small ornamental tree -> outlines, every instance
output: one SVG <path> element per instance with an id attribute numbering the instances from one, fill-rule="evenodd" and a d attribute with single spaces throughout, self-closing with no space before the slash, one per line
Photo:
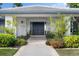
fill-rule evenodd
<path id="1" fill-rule="evenodd" d="M 55 22 L 56 28 L 56 34 L 58 38 L 62 39 L 62 38 L 67 30 L 66 28 L 67 24 L 67 22 L 68 21 L 64 20 L 64 16 L 61 16 L 61 19 L 55 21 L 57 22 Z"/>
<path id="2" fill-rule="evenodd" d="M 65 27 L 69 24 L 67 24 L 68 22 L 68 20 L 65 20 L 65 17 L 61 15 L 61 17 L 60 15 L 61 19 L 57 19 L 55 22 L 50 16 L 49 20 L 50 18 L 50 25 L 51 27 L 55 26 L 56 32 L 55 30 L 55 34 L 54 32 L 56 38 L 61 39 L 62 39 L 65 33 L 65 32 L 69 29 Z"/>
<path id="3" fill-rule="evenodd" d="M 51 28 L 50 29 L 52 33 L 53 22 L 53 18 L 51 17 L 49 17 L 50 26 Z"/>

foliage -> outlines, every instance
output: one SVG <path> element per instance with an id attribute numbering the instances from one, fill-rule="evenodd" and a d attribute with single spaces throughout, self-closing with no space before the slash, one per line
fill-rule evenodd
<path id="1" fill-rule="evenodd" d="M 68 48 L 78 48 L 79 46 L 79 36 L 77 35 L 71 35 L 73 36 L 68 36 L 64 37 L 64 46 Z"/>
<path id="2" fill-rule="evenodd" d="M 64 17 L 64 16 L 61 15 L 61 19 L 57 19 L 56 21 L 51 18 L 50 19 L 49 18 L 51 27 L 55 26 L 56 31 L 54 32 L 51 31 L 47 33 L 46 37 L 49 39 L 50 39 L 52 40 L 47 40 L 46 44 L 49 45 L 53 46 L 55 48 L 60 48 L 64 47 L 64 43 L 63 40 L 62 40 L 65 35 L 64 35 L 66 31 L 67 31 L 69 27 L 67 27 L 68 23 L 69 20 L 67 18 L 67 21 Z"/>
<path id="3" fill-rule="evenodd" d="M 26 44 L 27 44 L 26 40 L 21 38 L 18 38 L 16 41 L 16 45 L 18 46 L 22 46 Z"/>
<path id="4" fill-rule="evenodd" d="M 21 37 L 22 38 L 15 38 L 15 35 L 7 34 L 0 34 L 0 47 L 11 47 L 16 45 L 17 46 L 21 46 L 27 44 L 26 40 Z M 16 39 L 17 39 L 17 40 L 16 41 Z"/>
<path id="5" fill-rule="evenodd" d="M 0 45 L 1 47 L 5 47 L 14 46 L 15 44 L 15 35 L 7 34 L 0 34 Z"/>
<path id="6" fill-rule="evenodd" d="M 10 34 L 14 34 L 15 30 L 14 28 L 10 28 L 2 26 L 0 26 L 0 30 L 3 30 L 5 33 Z"/>
<path id="7" fill-rule="evenodd" d="M 17 25 L 16 18 L 17 20 L 16 16 L 11 16 L 13 17 L 13 21 L 9 24 L 11 24 L 16 27 Z"/>
<path id="8" fill-rule="evenodd" d="M 68 29 L 67 27 L 66 29 L 67 23 L 69 20 L 65 20 L 64 18 L 65 17 L 61 15 L 61 19 L 57 19 L 55 22 L 52 18 L 49 19 L 53 22 L 51 22 L 51 27 L 56 26 L 55 29 L 56 29 L 55 34 L 56 37 L 62 39 L 65 33 Z"/>
<path id="9" fill-rule="evenodd" d="M 49 39 L 53 39 L 55 36 L 56 35 L 52 32 L 48 31 L 46 35 L 46 38 Z"/>
<path id="10" fill-rule="evenodd" d="M 71 8 L 79 8 L 79 3 L 67 3 L 67 5 Z"/>
<path id="11" fill-rule="evenodd" d="M 51 26 L 52 28 L 53 24 L 54 21 L 52 17 L 49 17 L 50 26 Z M 52 33 L 52 29 L 50 27 L 50 29 Z M 52 23 L 52 21 L 53 21 L 53 22 Z"/>
<path id="12" fill-rule="evenodd" d="M 24 5 L 21 3 L 13 3 L 14 6 L 12 7 L 19 7 Z"/>
<path id="13" fill-rule="evenodd" d="M 16 45 L 19 46 L 21 46 L 27 44 L 26 38 L 27 40 L 26 36 L 20 35 L 22 36 L 18 36 L 16 41 Z"/>
<path id="14" fill-rule="evenodd" d="M 27 37 L 28 36 L 26 36 L 20 35 L 22 36 L 17 36 L 18 39 L 25 39 L 26 41 Z"/>
<path id="15" fill-rule="evenodd" d="M 12 25 L 12 27 L 8 28 L 10 27 L 0 26 L 0 30 L 3 30 L 5 33 L 10 34 L 14 34 L 15 30 L 15 28 L 17 25 L 16 21 L 16 17 L 14 15 L 13 18 L 15 20 L 12 21 L 8 20 L 5 22 L 9 25 L 13 24 Z"/>
<path id="16" fill-rule="evenodd" d="M 16 38 L 23 39 L 26 37 L 22 35 L 20 36 L 19 36 Z"/>
<path id="17" fill-rule="evenodd" d="M 55 48 L 60 48 L 64 47 L 63 41 L 61 40 L 51 39 L 53 40 L 47 40 L 46 44 Z"/>
<path id="18" fill-rule="evenodd" d="M 61 20 L 57 20 L 55 24 L 56 26 L 56 33 L 57 37 L 62 38 L 67 30 L 66 25 L 67 27 L 67 20 L 64 20 L 64 16 L 61 16 Z"/>

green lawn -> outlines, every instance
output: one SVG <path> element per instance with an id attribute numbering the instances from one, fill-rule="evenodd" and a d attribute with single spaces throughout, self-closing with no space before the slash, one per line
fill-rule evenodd
<path id="1" fill-rule="evenodd" d="M 1 49 L 0 50 L 0 56 L 12 56 L 16 53 L 18 49 L 11 48 L 13 49 L 7 48 L 8 49 L 3 48 Z"/>
<path id="2" fill-rule="evenodd" d="M 56 49 L 56 50 L 60 56 L 79 56 L 79 48 L 77 49 Z"/>

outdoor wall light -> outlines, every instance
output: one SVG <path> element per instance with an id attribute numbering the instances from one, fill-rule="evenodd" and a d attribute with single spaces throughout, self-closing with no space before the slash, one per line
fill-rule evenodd
<path id="1" fill-rule="evenodd" d="M 23 21 L 20 22 L 23 24 Z"/>

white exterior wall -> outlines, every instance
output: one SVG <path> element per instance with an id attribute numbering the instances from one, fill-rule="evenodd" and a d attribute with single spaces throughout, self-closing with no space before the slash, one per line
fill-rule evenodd
<path id="1" fill-rule="evenodd" d="M 16 35 L 19 36 L 24 35 L 24 37 L 27 33 L 26 34 L 27 29 L 25 28 L 27 28 L 26 23 L 26 18 L 20 18 L 22 17 L 18 18 L 17 17 L 17 22 Z M 22 22 L 24 23 L 21 23 Z"/>
<path id="2" fill-rule="evenodd" d="M 7 21 L 11 21 L 12 22 L 13 21 L 13 17 L 11 16 L 5 16 L 5 27 L 12 28 L 12 24 L 8 24 Z"/>

